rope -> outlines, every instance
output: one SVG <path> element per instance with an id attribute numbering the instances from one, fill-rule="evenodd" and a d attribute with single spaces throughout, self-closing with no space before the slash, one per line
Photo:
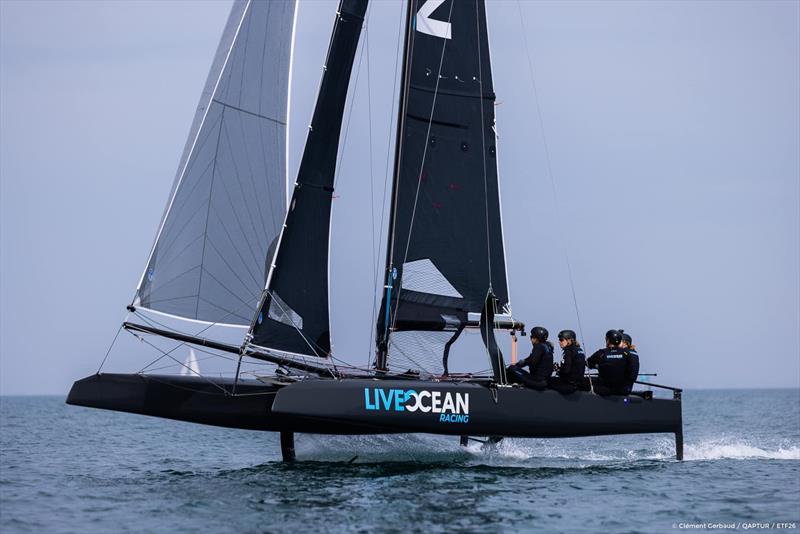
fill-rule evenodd
<path id="1" fill-rule="evenodd" d="M 546 168 L 550 181 L 556 209 L 557 230 L 564 254 L 574 307 L 576 315 L 581 343 L 585 346 L 584 338 L 581 319 L 569 254 L 564 237 L 563 225 L 561 223 L 561 211 L 554 176 L 552 170 L 551 160 L 548 147 L 534 73 L 532 56 L 529 48 L 523 13 L 521 7 L 520 0 L 516 1 L 519 14 L 519 18 L 525 47 L 529 72 L 533 90 L 534 100 L 536 107 L 541 136 L 543 141 L 543 147 L 545 152 Z"/>

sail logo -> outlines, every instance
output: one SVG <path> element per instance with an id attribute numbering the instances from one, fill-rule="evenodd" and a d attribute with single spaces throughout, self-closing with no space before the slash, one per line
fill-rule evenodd
<path id="1" fill-rule="evenodd" d="M 457 393 L 422 390 L 418 392 L 414 390 L 373 388 L 364 388 L 365 409 L 371 411 L 415 412 L 438 414 L 438 421 L 442 423 L 469 423 L 469 393 Z"/>
<path id="2" fill-rule="evenodd" d="M 451 39 L 451 23 L 438 20 L 431 18 L 432 13 L 443 4 L 445 0 L 427 0 L 419 10 L 415 19 L 415 27 L 417 31 L 429 35 L 445 39 Z"/>

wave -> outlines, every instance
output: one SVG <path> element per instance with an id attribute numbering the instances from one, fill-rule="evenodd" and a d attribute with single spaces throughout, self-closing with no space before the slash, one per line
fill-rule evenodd
<path id="1" fill-rule="evenodd" d="M 657 440 L 655 446 L 639 448 L 626 448 L 611 450 L 606 448 L 586 447 L 588 440 L 582 440 L 581 445 L 558 445 L 549 440 L 505 440 L 493 451 L 489 453 L 520 460 L 552 458 L 561 459 L 584 460 L 592 462 L 601 462 L 627 460 L 666 460 L 675 459 L 674 440 L 667 438 Z M 800 460 L 800 446 L 787 444 L 769 446 L 755 444 L 723 438 L 724 439 L 703 440 L 693 443 L 685 442 L 684 461 L 727 460 Z M 469 451 L 478 454 L 486 454 L 486 449 L 480 447 L 470 447 Z M 543 446 L 535 441 L 548 441 Z M 630 440 L 626 440 L 626 445 L 630 445 Z"/>

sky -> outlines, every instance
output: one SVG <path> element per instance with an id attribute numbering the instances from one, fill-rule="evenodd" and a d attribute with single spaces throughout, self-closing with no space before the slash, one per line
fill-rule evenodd
<path id="1" fill-rule="evenodd" d="M 578 329 L 566 263 L 570 261 L 585 345 L 594 351 L 608 328 L 625 328 L 639 345 L 643 372 L 658 372 L 657 382 L 692 388 L 800 386 L 800 1 L 618 2 L 487 1 L 497 109 L 498 149 L 508 275 L 514 316 L 530 325 Z M 230 7 L 229 1 L 1 1 L 0 6 L 0 394 L 65 394 L 73 381 L 95 372 L 123 317 L 149 253 L 205 78 Z M 387 158 L 391 153 L 395 49 L 402 9 L 396 1 L 374 1 L 369 12 L 367 58 L 354 71 L 333 214 L 331 270 L 332 341 L 338 357 L 361 365 L 368 358 L 373 306 L 373 211 L 380 213 Z M 336 3 L 300 0 L 290 127 L 290 175 L 296 172 L 332 26 Z M 140 344 L 113 352 L 109 360 L 131 373 L 147 360 Z"/>

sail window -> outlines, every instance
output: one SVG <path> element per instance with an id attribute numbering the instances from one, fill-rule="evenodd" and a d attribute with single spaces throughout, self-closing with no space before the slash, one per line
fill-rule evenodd
<path id="1" fill-rule="evenodd" d="M 402 288 L 408 290 L 437 295 L 458 298 L 464 298 L 447 279 L 436 267 L 430 259 L 425 258 L 409 262 L 403 264 L 402 273 Z"/>
<path id="2" fill-rule="evenodd" d="M 268 315 L 270 319 L 289 326 L 295 327 L 301 330 L 303 329 L 303 318 L 290 307 L 274 292 L 272 292 Z"/>

